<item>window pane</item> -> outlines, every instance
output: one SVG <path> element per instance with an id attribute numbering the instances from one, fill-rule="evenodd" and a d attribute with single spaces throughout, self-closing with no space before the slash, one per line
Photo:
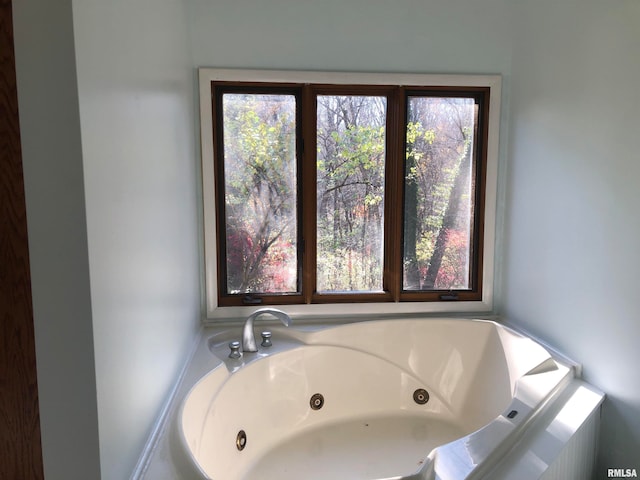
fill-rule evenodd
<path id="1" fill-rule="evenodd" d="M 292 95 L 236 94 L 223 94 L 224 191 L 225 207 L 227 293 L 285 293 L 298 291 L 297 241 L 296 144 L 296 98 Z"/>
<path id="2" fill-rule="evenodd" d="M 473 212 L 473 187 L 474 137 L 476 113 L 476 104 L 474 98 L 446 98 L 413 96 L 408 99 L 406 140 L 404 242 L 403 271 L 403 290 L 470 289 L 470 267 Z"/>
<path id="3" fill-rule="evenodd" d="M 386 98 L 377 96 L 338 96 L 322 95 L 317 98 L 317 292 L 337 292 L 382 291 L 384 202 L 385 140 Z"/>

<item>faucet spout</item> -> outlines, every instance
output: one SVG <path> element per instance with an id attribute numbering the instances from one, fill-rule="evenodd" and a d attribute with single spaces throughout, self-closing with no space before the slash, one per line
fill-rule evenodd
<path id="1" fill-rule="evenodd" d="M 254 331 L 253 329 L 254 321 L 260 316 L 264 314 L 269 314 L 279 319 L 287 327 L 291 325 L 292 321 L 291 317 L 286 313 L 280 310 L 273 308 L 261 308 L 252 313 L 245 322 L 243 330 L 243 352 L 257 352 L 258 350 L 255 339 Z"/>

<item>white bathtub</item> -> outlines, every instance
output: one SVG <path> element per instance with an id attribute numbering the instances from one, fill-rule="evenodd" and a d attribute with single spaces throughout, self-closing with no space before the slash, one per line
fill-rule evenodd
<path id="1" fill-rule="evenodd" d="M 574 369 L 556 360 L 539 344 L 497 323 L 477 320 L 433 319 L 370 321 L 308 331 L 273 327 L 273 346 L 237 360 L 227 359 L 229 332 L 222 332 L 207 339 L 208 354 L 218 358 L 216 367 L 200 378 L 184 397 L 175 412 L 173 456 L 182 471 L 178 477 L 220 480 L 333 480 L 424 479 L 455 480 L 486 477 L 517 442 L 522 443 L 526 433 L 574 381 Z M 323 403 L 320 409 L 311 408 L 312 403 Z"/>

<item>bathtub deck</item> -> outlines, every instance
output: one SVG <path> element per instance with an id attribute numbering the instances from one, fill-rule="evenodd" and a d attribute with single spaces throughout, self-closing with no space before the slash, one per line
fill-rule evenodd
<path id="1" fill-rule="evenodd" d="M 244 476 L 244 480 L 372 480 L 409 475 L 420 469 L 427 455 L 433 448 L 461 437 L 463 433 L 457 426 L 437 420 L 416 416 L 394 416 L 358 420 L 314 429 L 284 441 L 256 462 Z"/>

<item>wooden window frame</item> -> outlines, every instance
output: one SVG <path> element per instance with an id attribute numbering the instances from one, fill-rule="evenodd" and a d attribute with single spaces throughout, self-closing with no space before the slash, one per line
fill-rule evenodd
<path id="1" fill-rule="evenodd" d="M 303 303 L 303 293 L 269 294 L 228 294 L 223 292 L 226 288 L 226 274 L 227 270 L 225 254 L 226 250 L 224 185 L 225 181 L 224 173 L 223 146 L 222 112 L 220 107 L 223 95 L 227 93 L 273 94 L 290 95 L 296 97 L 296 136 L 297 192 L 298 204 L 296 208 L 298 222 L 303 228 L 298 227 L 297 246 L 303 245 L 304 237 L 305 214 L 302 207 L 305 203 L 301 200 L 304 190 L 303 180 L 304 176 L 303 127 L 297 120 L 302 117 L 301 113 L 303 109 L 303 86 L 296 84 L 272 84 L 252 82 L 248 83 L 238 82 L 212 82 L 211 89 L 214 148 L 214 168 L 216 173 L 215 192 L 217 245 L 218 279 L 218 303 L 223 306 L 239 306 L 253 303 L 264 305 L 282 305 Z M 303 275 L 306 255 L 299 246 L 297 250 L 298 274 L 298 291 L 304 284 Z"/>
<path id="2" fill-rule="evenodd" d="M 215 117 L 217 99 L 225 92 L 247 91 L 252 93 L 269 92 L 292 93 L 296 95 L 298 116 L 297 128 L 298 178 L 298 220 L 301 224 L 298 231 L 299 245 L 304 245 L 304 252 L 299 258 L 300 294 L 253 295 L 251 300 L 259 299 L 260 305 L 279 305 L 287 307 L 291 313 L 319 311 L 322 306 L 338 311 L 341 304 L 350 304 L 353 311 L 417 312 L 488 311 L 492 305 L 497 153 L 497 129 L 499 121 L 500 76 L 450 76 L 383 74 L 340 74 L 309 72 L 286 72 L 200 69 L 200 77 L 205 243 L 207 317 L 211 318 L 241 316 L 248 307 L 244 294 L 224 295 L 224 235 L 221 235 L 225 216 L 218 213 L 224 204 L 220 186 L 223 182 L 221 162 L 219 118 Z M 315 103 L 316 95 L 378 95 L 387 97 L 387 134 L 386 138 L 384 255 L 383 292 L 319 293 L 315 291 L 315 230 L 316 200 L 315 177 L 316 128 Z M 458 96 L 479 98 L 479 107 L 474 156 L 474 237 L 472 241 L 472 276 L 469 289 L 459 290 L 404 291 L 402 287 L 403 213 L 404 170 L 406 110 L 408 98 L 413 96 Z M 396 306 L 377 308 L 388 304 Z M 216 235 L 212 242 L 212 229 Z M 210 259 L 215 251 L 215 260 Z"/>

